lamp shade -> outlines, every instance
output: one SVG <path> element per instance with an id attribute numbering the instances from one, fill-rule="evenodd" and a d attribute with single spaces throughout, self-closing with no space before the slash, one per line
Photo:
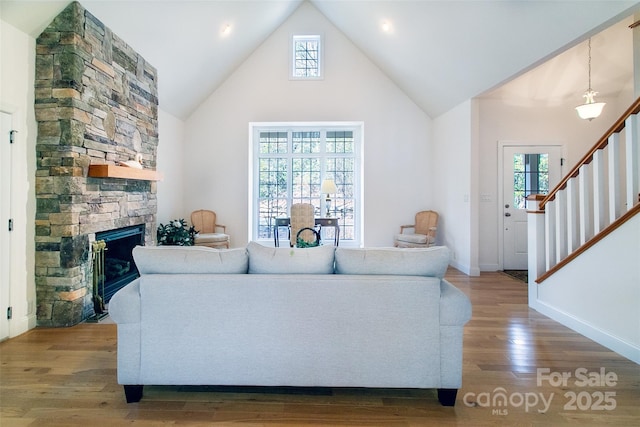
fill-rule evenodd
<path id="1" fill-rule="evenodd" d="M 576 108 L 578 114 L 580 118 L 584 119 L 591 120 L 598 117 L 601 113 L 605 104 L 604 102 L 596 102 L 592 103 L 586 103 L 577 107 Z"/>
<path id="2" fill-rule="evenodd" d="M 333 179 L 324 179 L 321 185 L 321 193 L 329 194 L 333 194 L 337 193 L 338 190 L 336 185 Z"/>

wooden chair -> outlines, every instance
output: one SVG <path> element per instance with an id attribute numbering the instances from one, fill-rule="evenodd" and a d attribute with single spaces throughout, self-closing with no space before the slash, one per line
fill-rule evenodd
<path id="1" fill-rule="evenodd" d="M 198 232 L 195 237 L 195 246 L 205 246 L 215 248 L 225 247 L 229 249 L 230 237 L 226 232 L 226 226 L 222 225 L 216 223 L 216 212 L 209 210 L 197 210 L 191 213 L 191 223 Z M 222 233 L 217 232 L 218 229 L 222 229 Z"/>
<path id="2" fill-rule="evenodd" d="M 394 247 L 415 248 L 428 247 L 436 245 L 436 238 L 438 218 L 438 213 L 432 210 L 418 212 L 415 216 L 415 223 L 410 225 L 402 225 L 400 228 L 400 234 L 395 235 L 394 243 Z M 408 229 L 413 229 L 415 233 L 404 233 Z"/>
<path id="3" fill-rule="evenodd" d="M 302 203 L 296 203 L 291 206 L 290 213 L 290 246 L 295 247 L 297 243 L 297 233 L 303 228 L 311 228 L 315 229 L 315 208 L 312 204 Z M 300 237 L 307 242 L 311 242 L 315 241 L 315 236 L 313 232 L 309 230 L 306 230 L 301 233 Z"/>

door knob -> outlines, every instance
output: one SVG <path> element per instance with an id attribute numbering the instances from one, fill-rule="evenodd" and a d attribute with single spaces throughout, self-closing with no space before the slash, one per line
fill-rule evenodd
<path id="1" fill-rule="evenodd" d="M 505 214 L 506 217 L 510 217 L 511 215 L 512 214 L 508 212 L 506 213 Z"/>

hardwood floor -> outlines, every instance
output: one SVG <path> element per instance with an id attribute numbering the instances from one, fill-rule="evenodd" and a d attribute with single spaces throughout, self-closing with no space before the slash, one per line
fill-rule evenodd
<path id="1" fill-rule="evenodd" d="M 479 277 L 471 278 L 451 269 L 446 277 L 472 299 L 474 315 L 465 330 L 463 383 L 455 407 L 441 407 L 433 390 L 293 389 L 256 389 L 195 387 L 146 387 L 143 401 L 126 405 L 121 385 L 116 382 L 116 327 L 112 324 L 85 324 L 63 329 L 36 329 L 0 344 L 0 426 L 10 426 L 231 425 L 397 426 L 458 425 L 478 426 L 499 425 L 640 425 L 640 366 L 529 309 L 526 303 L 527 285 L 501 273 L 484 273 Z M 564 384 L 552 382 L 566 372 L 571 375 Z M 502 394 L 508 400 L 503 407 L 496 400 Z M 537 369 L 549 369 L 544 377 L 537 374 Z M 589 387 L 583 376 L 597 384 Z"/>

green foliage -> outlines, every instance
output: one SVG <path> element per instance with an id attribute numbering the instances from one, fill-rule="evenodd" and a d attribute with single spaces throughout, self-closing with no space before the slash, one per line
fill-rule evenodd
<path id="1" fill-rule="evenodd" d="M 315 247 L 320 245 L 320 234 L 312 228 L 306 227 L 298 231 L 296 238 L 296 247 L 300 248 L 304 248 Z M 307 230 L 313 232 L 315 239 L 312 241 L 307 241 L 301 236 L 302 232 L 307 231 Z"/>
<path id="2" fill-rule="evenodd" d="M 309 242 L 308 242 L 301 238 L 297 238 L 296 248 L 307 248 L 319 246 L 319 244 L 317 241 Z"/>
<path id="3" fill-rule="evenodd" d="M 183 219 L 171 220 L 167 225 L 159 224 L 157 231 L 157 237 L 158 245 L 167 245 L 190 246 L 194 246 L 194 237 L 197 232 L 193 226 L 188 226 L 187 222 Z"/>

